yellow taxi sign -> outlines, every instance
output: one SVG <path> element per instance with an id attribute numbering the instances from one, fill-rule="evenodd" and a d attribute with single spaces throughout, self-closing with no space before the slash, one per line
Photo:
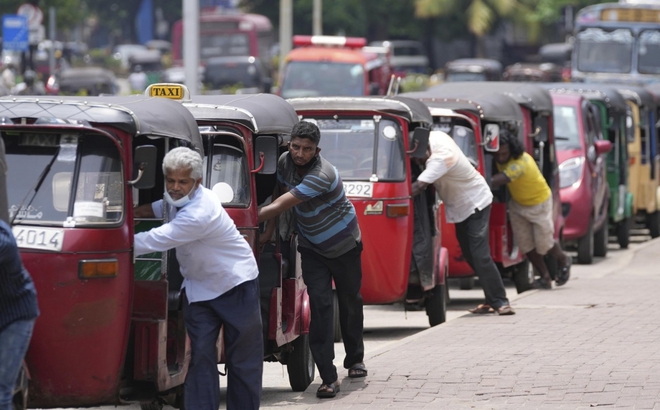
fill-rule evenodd
<path id="1" fill-rule="evenodd" d="M 145 91 L 145 94 L 150 97 L 154 97 L 165 98 L 171 99 L 179 101 L 185 100 L 189 100 L 190 98 L 189 90 L 184 85 L 176 83 L 157 83 L 155 84 L 149 85 Z"/>

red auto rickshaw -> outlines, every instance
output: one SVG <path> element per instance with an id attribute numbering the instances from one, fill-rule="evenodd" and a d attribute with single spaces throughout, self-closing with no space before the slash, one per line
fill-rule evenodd
<path id="1" fill-rule="evenodd" d="M 421 171 L 412 158 L 425 156 L 432 119 L 427 107 L 419 101 L 402 97 L 388 98 L 369 98 L 324 97 L 320 98 L 298 98 L 286 100 L 296 109 L 302 120 L 314 122 L 321 130 L 321 155 L 338 169 L 347 196 L 355 206 L 364 244 L 362 257 L 363 274 L 361 291 L 365 304 L 388 304 L 396 302 L 425 307 L 431 327 L 446 321 L 446 305 L 448 301 L 448 290 L 446 284 L 448 253 L 442 246 L 440 224 L 442 210 L 439 202 L 430 190 L 413 198 L 411 194 L 411 183 Z"/>
<path id="2" fill-rule="evenodd" d="M 252 247 L 259 264 L 259 280 L 261 291 L 261 304 L 264 333 L 264 360 L 279 362 L 286 365 L 290 384 L 294 391 L 304 391 L 314 379 L 315 367 L 309 346 L 309 334 L 310 314 L 309 301 L 300 266 L 295 235 L 284 240 L 279 233 L 275 235 L 275 241 L 260 248 L 257 218 L 258 205 L 263 204 L 272 193 L 276 184 L 276 164 L 280 153 L 286 150 L 292 128 L 299 121 L 296 112 L 285 100 L 272 94 L 196 96 L 184 100 L 183 105 L 195 116 L 204 142 L 205 162 L 207 170 L 203 183 L 218 194 L 223 205 Z M 177 84 L 166 85 L 156 84 L 147 89 L 147 94 L 160 87 L 184 87 Z"/>
<path id="3" fill-rule="evenodd" d="M 499 130 L 508 127 L 512 124 L 523 125 L 523 115 L 519 106 L 507 96 L 495 93 L 476 95 L 468 97 L 455 96 L 428 90 L 424 92 L 408 93 L 402 95 L 418 99 L 428 106 L 434 120 L 433 129 L 445 132 L 455 140 L 468 159 L 489 183 L 494 171 L 494 159 L 492 154 L 499 149 Z M 519 293 L 529 289 L 534 281 L 534 273 L 529 262 L 516 246 L 508 217 L 507 194 L 506 189 L 499 189 L 494 194 L 494 199 L 492 203 L 489 228 L 491 255 L 503 276 L 513 279 Z M 449 251 L 449 277 L 459 279 L 461 289 L 471 289 L 474 285 L 475 273 L 463 256 L 455 234 L 455 225 L 447 222 L 443 214 L 442 221 L 443 243 Z"/>
<path id="4" fill-rule="evenodd" d="M 178 274 L 168 251 L 146 262 L 156 265 L 151 277 L 142 276 L 140 262 L 134 264 L 133 245 L 134 227 L 133 206 L 163 197 L 163 176 L 157 169 L 157 162 L 171 146 L 188 146 L 202 153 L 203 145 L 195 120 L 187 109 L 172 101 L 142 97 L 129 99 L 99 98 L 86 101 L 25 97 L 0 98 L 0 134 L 7 150 L 8 207 L 15 224 L 13 230 L 25 265 L 32 275 L 37 291 L 41 314 L 36 323 L 26 361 L 30 377 L 29 407 L 63 407 L 140 402 L 145 409 L 165 400 L 178 406 L 190 356 L 190 350 L 183 324 L 179 287 L 172 285 Z"/>

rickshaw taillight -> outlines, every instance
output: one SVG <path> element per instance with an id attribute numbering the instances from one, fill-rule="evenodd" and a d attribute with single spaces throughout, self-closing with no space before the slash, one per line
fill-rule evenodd
<path id="1" fill-rule="evenodd" d="M 395 218 L 398 217 L 404 217 L 409 215 L 409 205 L 407 204 L 388 204 L 386 210 L 387 217 Z"/>
<path id="2" fill-rule="evenodd" d="M 82 279 L 107 278 L 112 277 L 116 277 L 118 272 L 118 261 L 115 259 L 104 259 L 102 260 L 81 260 L 79 264 L 79 277 Z"/>

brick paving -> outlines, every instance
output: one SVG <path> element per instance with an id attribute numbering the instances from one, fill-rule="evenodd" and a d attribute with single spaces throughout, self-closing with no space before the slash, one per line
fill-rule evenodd
<path id="1" fill-rule="evenodd" d="M 467 315 L 389 345 L 365 358 L 370 374 L 366 379 L 342 378 L 341 391 L 335 399 L 316 400 L 315 392 L 319 384 L 318 380 L 310 386 L 298 403 L 281 407 L 324 409 L 529 409 L 660 409 L 660 268 L 660 240 L 644 244 L 624 257 L 606 259 L 560 288 L 549 291 L 533 291 L 515 301 L 516 316 Z"/>

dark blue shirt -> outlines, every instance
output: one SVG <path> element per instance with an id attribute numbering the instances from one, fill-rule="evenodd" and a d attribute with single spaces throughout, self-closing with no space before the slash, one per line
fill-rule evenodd
<path id="1" fill-rule="evenodd" d="M 278 164 L 278 177 L 279 183 L 285 186 L 292 195 L 303 202 L 294 207 L 299 234 L 299 240 L 300 246 L 314 249 L 318 253 L 328 258 L 334 258 L 352 250 L 360 239 L 360 232 L 354 207 L 345 194 L 342 182 L 335 167 L 319 155 L 311 165 L 304 176 L 298 175 L 296 167 L 288 152 L 281 155 Z"/>
<path id="2" fill-rule="evenodd" d="M 28 320 L 35 319 L 39 313 L 36 296 L 36 291 L 32 279 L 23 265 L 15 239 L 9 226 L 6 222 L 0 220 L 0 331 L 13 322 L 20 320 Z"/>

